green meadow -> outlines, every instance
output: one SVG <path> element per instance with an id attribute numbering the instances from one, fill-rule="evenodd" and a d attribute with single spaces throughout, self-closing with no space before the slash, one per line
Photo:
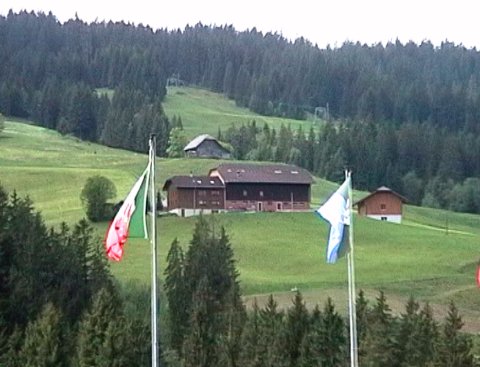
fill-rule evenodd
<path id="1" fill-rule="evenodd" d="M 432 304 L 438 316 L 442 316 L 450 299 L 455 300 L 466 322 L 466 330 L 479 332 L 480 328 L 480 292 L 476 287 L 474 277 L 476 265 L 480 257 L 480 216 L 406 206 L 404 223 L 399 225 L 376 221 L 355 216 L 354 227 L 357 289 L 364 289 L 370 299 L 374 299 L 380 289 L 384 291 L 394 312 L 401 312 L 409 295 Z M 274 293 L 283 305 L 290 306 L 292 289 L 300 289 L 309 304 L 321 303 L 330 295 L 339 309 L 344 311 L 346 304 L 346 263 L 344 259 L 333 265 L 325 264 L 325 245 L 328 232 L 327 225 L 310 212 L 300 213 L 232 213 L 210 216 L 217 227 L 224 226 L 231 240 L 240 274 L 241 285 L 247 304 L 255 297 L 261 301 L 270 293 Z M 20 196 L 28 195 L 33 201 L 36 209 L 42 212 L 47 224 L 55 226 L 64 221 L 72 225 L 85 215 L 78 196 L 87 178 L 97 174 L 110 178 L 117 186 L 117 200 L 123 198 L 147 163 L 147 155 L 134 153 L 85 142 L 21 122 L 7 121 L 4 130 L 0 135 L 0 184 L 10 191 L 16 190 Z M 120 282 L 150 283 L 150 247 L 147 240 L 131 239 L 127 245 L 123 262 L 111 264 L 112 272 Z M 161 278 L 166 264 L 166 256 L 171 243 L 176 237 L 186 250 L 191 238 L 195 219 L 166 216 L 158 219 L 159 260 Z M 167 178 L 176 174 L 204 174 L 221 162 L 217 160 L 157 159 L 158 190 Z M 317 207 L 338 185 L 316 178 L 312 190 L 312 207 Z M 103 238 L 107 223 L 94 224 L 100 242 Z M 366 193 L 355 192 L 355 198 L 359 198 Z"/>
<path id="2" fill-rule="evenodd" d="M 253 113 L 246 108 L 241 108 L 235 105 L 235 102 L 221 95 L 207 90 L 189 87 L 174 87 L 170 86 L 167 90 L 167 94 L 163 105 L 166 113 L 170 119 L 174 115 L 181 116 L 184 129 L 187 138 L 192 138 L 200 134 L 207 133 L 217 137 L 219 126 L 223 133 L 234 123 L 237 127 L 255 120 L 258 127 L 263 127 L 265 123 L 278 130 L 283 125 L 290 126 L 294 132 L 301 126 L 304 132 L 308 132 L 311 126 L 316 126 L 312 119 L 303 121 L 285 118 L 263 116 Z"/>

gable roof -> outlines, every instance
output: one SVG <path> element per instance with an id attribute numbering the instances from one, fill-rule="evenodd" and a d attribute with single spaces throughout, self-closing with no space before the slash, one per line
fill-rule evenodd
<path id="1" fill-rule="evenodd" d="M 359 200 L 353 204 L 354 206 L 362 203 L 373 196 L 380 193 L 388 193 L 393 195 L 399 198 L 403 203 L 407 203 L 408 201 L 405 197 L 397 193 L 389 188 L 385 186 L 382 186 L 376 189 L 376 190 L 365 197 Z"/>
<path id="2" fill-rule="evenodd" d="M 210 140 L 214 141 L 218 144 L 220 145 L 216 139 L 208 134 L 203 134 L 196 137 L 192 140 L 184 147 L 184 151 L 195 149 L 202 143 L 206 140 Z"/>
<path id="3" fill-rule="evenodd" d="M 313 180 L 309 172 L 303 169 L 293 165 L 279 164 L 254 164 L 232 163 L 222 163 L 217 168 L 210 170 L 209 175 L 214 171 L 217 171 L 225 183 L 269 183 L 292 184 L 311 184 Z"/>
<path id="4" fill-rule="evenodd" d="M 167 190 L 170 185 L 174 185 L 178 188 L 215 189 L 219 189 L 224 188 L 224 184 L 222 182 L 218 177 L 200 176 L 174 176 L 166 180 L 166 181 L 163 187 L 163 191 Z"/>

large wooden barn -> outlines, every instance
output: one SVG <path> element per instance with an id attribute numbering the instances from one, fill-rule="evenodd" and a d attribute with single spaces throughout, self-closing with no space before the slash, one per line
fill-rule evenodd
<path id="1" fill-rule="evenodd" d="M 224 163 L 209 172 L 209 177 L 217 177 L 225 184 L 225 210 L 264 211 L 291 211 L 308 209 L 311 197 L 311 189 L 312 177 L 307 171 L 296 166 L 279 164 L 234 164 Z"/>
<path id="2" fill-rule="evenodd" d="M 406 198 L 390 189 L 388 187 L 382 186 L 367 196 L 353 204 L 358 207 L 358 215 L 366 216 L 374 219 L 398 223 L 401 223 L 402 218 L 403 204 L 407 202 Z"/>
<path id="3" fill-rule="evenodd" d="M 184 147 L 184 151 L 187 156 L 205 158 L 209 158 L 230 159 L 230 152 L 219 143 L 216 139 L 211 136 L 207 134 L 203 134 L 198 136 L 191 141 Z"/>
<path id="4" fill-rule="evenodd" d="M 208 176 L 175 176 L 167 180 L 163 188 L 167 193 L 167 206 L 168 210 L 182 216 L 197 214 L 200 210 L 205 213 L 223 211 L 296 211 L 307 210 L 310 206 L 312 177 L 307 171 L 293 165 L 275 164 L 230 164 L 224 163 L 209 171 Z"/>

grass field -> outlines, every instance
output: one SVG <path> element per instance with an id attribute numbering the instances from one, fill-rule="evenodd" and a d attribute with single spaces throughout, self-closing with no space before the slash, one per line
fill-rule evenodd
<path id="1" fill-rule="evenodd" d="M 404 224 L 398 225 L 355 217 L 355 226 L 357 288 L 364 289 L 373 299 L 380 288 L 386 292 L 389 303 L 396 312 L 401 312 L 408 297 L 413 295 L 422 301 L 430 301 L 439 315 L 443 315 L 448 301 L 453 298 L 461 310 L 468 331 L 480 332 L 480 291 L 475 287 L 474 272 L 480 253 L 480 216 L 406 206 Z M 291 289 L 295 287 L 301 290 L 309 303 L 320 303 L 330 295 L 339 309 L 344 311 L 346 302 L 346 268 L 344 259 L 335 265 L 327 265 L 324 260 L 327 225 L 310 213 L 260 213 L 250 214 L 230 213 L 215 216 L 218 226 L 224 226 L 229 234 L 237 262 L 242 289 L 248 303 L 255 296 L 261 301 L 268 293 L 275 293 L 284 305 L 290 305 Z M 147 156 L 82 142 L 70 137 L 64 137 L 55 132 L 22 123 L 7 120 L 5 129 L 0 135 L 0 183 L 9 190 L 16 189 L 20 195 L 29 195 L 50 226 L 64 221 L 74 223 L 85 215 L 78 196 L 87 178 L 95 174 L 105 175 L 116 183 L 119 199 L 125 195 L 146 164 Z M 121 281 L 150 282 L 150 250 L 147 240 L 132 240 L 127 244 L 124 262 L 112 264 L 113 274 Z M 162 217 L 158 222 L 160 268 L 163 273 L 167 251 L 175 237 L 186 248 L 191 237 L 195 218 Z M 220 162 L 215 160 L 159 159 L 157 163 L 158 187 L 168 177 L 175 174 L 203 174 Z M 338 185 L 318 179 L 312 189 L 314 206 L 322 202 Z M 95 225 L 100 242 L 106 229 L 106 222 Z M 357 192 L 356 197 L 363 195 Z"/>
<path id="2" fill-rule="evenodd" d="M 278 130 L 283 123 L 286 126 L 290 125 L 292 130 L 296 131 L 301 125 L 304 132 L 308 133 L 311 126 L 316 126 L 313 121 L 309 120 L 304 121 L 284 118 L 272 117 L 268 117 L 255 114 L 245 108 L 240 108 L 236 106 L 234 101 L 215 93 L 202 89 L 187 87 L 168 87 L 167 95 L 163 106 L 166 113 L 170 119 L 174 115 L 181 116 L 184 128 L 187 138 L 192 138 L 200 134 L 207 133 L 216 137 L 220 126 L 222 132 L 224 132 L 234 123 L 238 128 L 243 123 L 247 123 L 255 120 L 258 127 L 263 127 L 265 123 Z"/>

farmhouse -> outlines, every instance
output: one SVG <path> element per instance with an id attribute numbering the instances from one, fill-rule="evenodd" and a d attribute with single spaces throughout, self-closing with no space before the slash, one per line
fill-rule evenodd
<path id="1" fill-rule="evenodd" d="M 230 158 L 230 152 L 219 143 L 216 139 L 211 136 L 207 134 L 203 134 L 198 136 L 191 141 L 185 146 L 184 151 L 188 156 L 195 157 L 211 158 L 228 159 Z"/>
<path id="2" fill-rule="evenodd" d="M 353 204 L 358 207 L 358 214 L 369 217 L 374 219 L 388 221 L 397 223 L 401 223 L 402 217 L 402 204 L 408 202 L 406 198 L 390 189 L 388 187 L 382 186 L 374 192 Z"/>
<path id="3" fill-rule="evenodd" d="M 169 211 L 183 217 L 197 214 L 200 212 L 208 213 L 217 212 L 224 209 L 224 186 L 220 179 L 215 177 L 201 176 L 174 176 L 166 181 L 162 189 L 167 192 L 167 207 Z"/>
<path id="4" fill-rule="evenodd" d="M 209 172 L 209 177 L 217 177 L 225 184 L 225 210 L 264 211 L 289 211 L 309 209 L 311 194 L 310 188 L 312 181 L 311 175 L 305 170 L 295 166 L 279 164 L 232 164 L 224 163 Z"/>
<path id="5" fill-rule="evenodd" d="M 312 177 L 307 171 L 296 166 L 280 164 L 230 164 L 224 163 L 209 171 L 208 176 L 176 176 L 169 178 L 163 186 L 163 190 L 167 192 L 167 206 L 168 210 L 182 216 L 196 215 L 199 211 L 206 213 L 224 211 L 296 211 L 309 209 L 311 190 Z"/>

